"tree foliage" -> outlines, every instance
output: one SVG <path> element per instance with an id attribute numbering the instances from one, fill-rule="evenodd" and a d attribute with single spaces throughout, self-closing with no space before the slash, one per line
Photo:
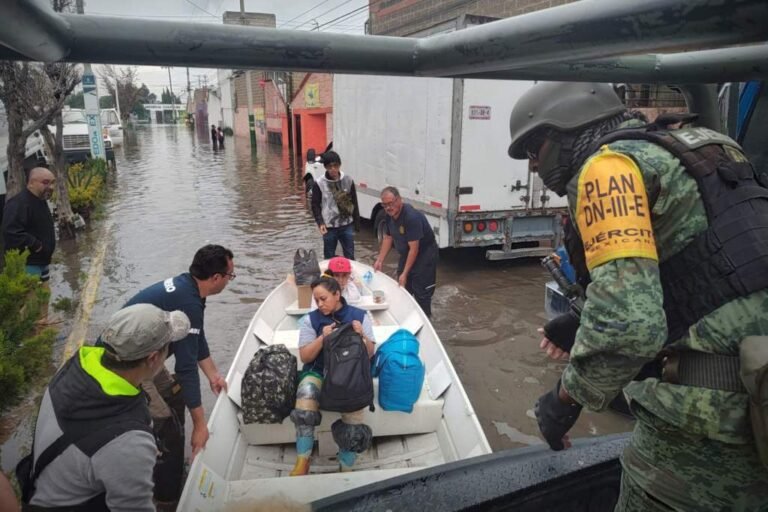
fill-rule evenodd
<path id="1" fill-rule="evenodd" d="M 25 182 L 23 166 L 25 155 L 26 139 L 37 130 L 42 129 L 53 122 L 60 113 L 67 97 L 81 80 L 79 69 L 74 64 L 60 63 L 41 64 L 37 63 L 0 61 L 0 100 L 4 105 L 7 117 L 9 142 L 7 152 L 9 169 L 8 184 L 8 197 L 13 196 L 21 190 Z M 73 2 L 69 0 L 52 0 L 54 10 L 61 12 L 71 10 Z"/>
<path id="2" fill-rule="evenodd" d="M 138 104 L 146 102 L 146 98 L 149 93 L 148 89 L 143 83 L 141 86 L 137 85 L 137 72 L 135 67 L 117 68 L 111 65 L 103 65 L 99 71 L 99 75 L 103 81 L 111 97 L 115 98 L 115 91 L 118 92 L 120 108 L 120 112 L 123 119 L 127 119 L 130 113 L 133 112 Z"/>
<path id="3" fill-rule="evenodd" d="M 182 104 L 181 100 L 178 95 L 172 94 L 169 88 L 164 88 L 161 94 L 161 104 Z"/>
<path id="4" fill-rule="evenodd" d="M 73 94 L 69 95 L 65 101 L 65 105 L 73 109 L 85 109 L 84 102 L 84 94 L 81 90 L 81 92 L 71 93 Z"/>

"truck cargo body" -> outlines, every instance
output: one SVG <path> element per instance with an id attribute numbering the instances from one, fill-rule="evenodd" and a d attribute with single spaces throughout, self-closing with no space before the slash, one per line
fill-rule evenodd
<path id="1" fill-rule="evenodd" d="M 566 214 L 565 201 L 543 187 L 539 178 L 528 171 L 528 161 L 513 160 L 506 154 L 509 143 L 509 116 L 516 99 L 532 86 L 533 82 L 429 78 L 334 75 L 334 148 L 341 156 L 344 170 L 356 181 L 362 218 L 371 219 L 378 227 L 385 217 L 378 198 L 384 186 L 397 186 L 405 201 L 424 212 L 433 228 L 440 247 L 502 247 L 486 251 L 489 260 L 544 255 L 560 242 L 562 215 Z"/>

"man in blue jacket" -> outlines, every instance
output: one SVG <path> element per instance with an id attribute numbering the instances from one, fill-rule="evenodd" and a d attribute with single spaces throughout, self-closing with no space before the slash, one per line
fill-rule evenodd
<path id="1" fill-rule="evenodd" d="M 150 409 L 159 443 L 160 453 L 155 471 L 155 497 L 158 502 L 173 503 L 180 497 L 183 485 L 184 441 L 184 405 L 189 409 L 193 424 L 191 440 L 193 458 L 204 447 L 209 437 L 201 396 L 198 366 L 208 379 L 214 395 L 226 389 L 226 382 L 219 372 L 211 357 L 204 329 L 204 311 L 207 297 L 218 294 L 235 278 L 233 256 L 231 251 L 219 245 L 206 245 L 197 251 L 188 272 L 151 285 L 127 301 L 126 306 L 143 303 L 148 303 L 167 311 L 180 310 L 189 317 L 191 328 L 187 337 L 172 346 L 171 355 L 175 356 L 175 380 L 166 369 L 162 371 L 153 380 L 142 385 L 150 396 Z"/>
<path id="2" fill-rule="evenodd" d="M 387 215 L 384 237 L 373 269 L 381 272 L 384 260 L 393 246 L 399 254 L 397 273 L 400 286 L 405 288 L 411 294 L 427 316 L 431 318 L 431 302 L 436 284 L 436 275 L 439 251 L 432 228 L 424 214 L 403 201 L 397 188 L 389 186 L 383 189 L 381 195 L 381 204 Z"/>

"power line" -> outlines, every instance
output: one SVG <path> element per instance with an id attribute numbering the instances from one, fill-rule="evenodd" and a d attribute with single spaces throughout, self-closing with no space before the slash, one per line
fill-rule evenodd
<path id="1" fill-rule="evenodd" d="M 330 9 L 316 16 L 315 19 L 323 16 L 355 0 L 346 0 L 331 9 Z M 295 28 L 297 29 L 312 20 L 307 20 Z M 319 26 L 318 26 L 314 28 L 319 31 Z"/>
<path id="2" fill-rule="evenodd" d="M 307 10 L 303 12 L 297 16 L 280 25 L 281 27 L 286 25 L 290 23 L 308 13 L 324 4 L 329 2 L 331 0 L 324 0 Z"/>
<path id="3" fill-rule="evenodd" d="M 344 19 L 350 16 L 358 13 L 364 10 L 369 8 L 368 4 L 361 7 L 348 12 L 340 16 L 318 26 L 317 29 L 318 30 L 329 25 L 338 20 Z"/>
<path id="4" fill-rule="evenodd" d="M 216 8 L 217 18 L 220 16 L 221 16 L 222 12 L 223 5 L 225 1 L 226 0 L 220 0 L 218 7 Z"/>
<path id="5" fill-rule="evenodd" d="M 349 21 L 354 18 L 358 17 L 361 15 L 367 16 L 368 12 L 363 10 L 355 14 L 350 15 L 350 16 L 345 19 L 341 19 L 338 21 L 334 23 L 335 22 L 330 22 L 324 25 L 326 25 L 326 29 L 328 28 L 335 27 L 339 27 L 339 28 L 343 25 L 338 25 L 343 21 Z M 359 25 L 356 26 L 359 28 Z"/>
<path id="6" fill-rule="evenodd" d="M 211 16 L 218 19 L 218 16 L 203 8 L 198 5 L 190 0 L 185 0 L 186 2 L 195 7 L 201 11 L 206 13 Z"/>

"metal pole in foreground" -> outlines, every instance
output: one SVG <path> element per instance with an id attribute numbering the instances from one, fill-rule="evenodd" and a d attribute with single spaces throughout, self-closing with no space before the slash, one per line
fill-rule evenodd
<path id="1" fill-rule="evenodd" d="M 245 75 L 248 106 L 248 121 L 251 149 L 256 149 L 256 144 L 255 121 L 253 103 L 253 96 L 251 78 L 251 71 L 247 69 Z M 244 4 L 244 0 L 240 0 L 241 23 L 246 26 Z"/>
<path id="2" fill-rule="evenodd" d="M 101 121 L 97 79 L 92 70 L 90 63 L 85 63 L 82 77 L 82 81 L 86 122 L 88 126 L 88 133 L 91 150 L 91 155 L 93 159 L 101 159 L 106 160 L 106 153 L 103 138 Z M 84 14 L 84 6 L 82 1 L 78 1 L 76 5 L 79 14 Z M 117 80 L 115 80 L 115 86 L 117 90 L 118 85 Z"/>

